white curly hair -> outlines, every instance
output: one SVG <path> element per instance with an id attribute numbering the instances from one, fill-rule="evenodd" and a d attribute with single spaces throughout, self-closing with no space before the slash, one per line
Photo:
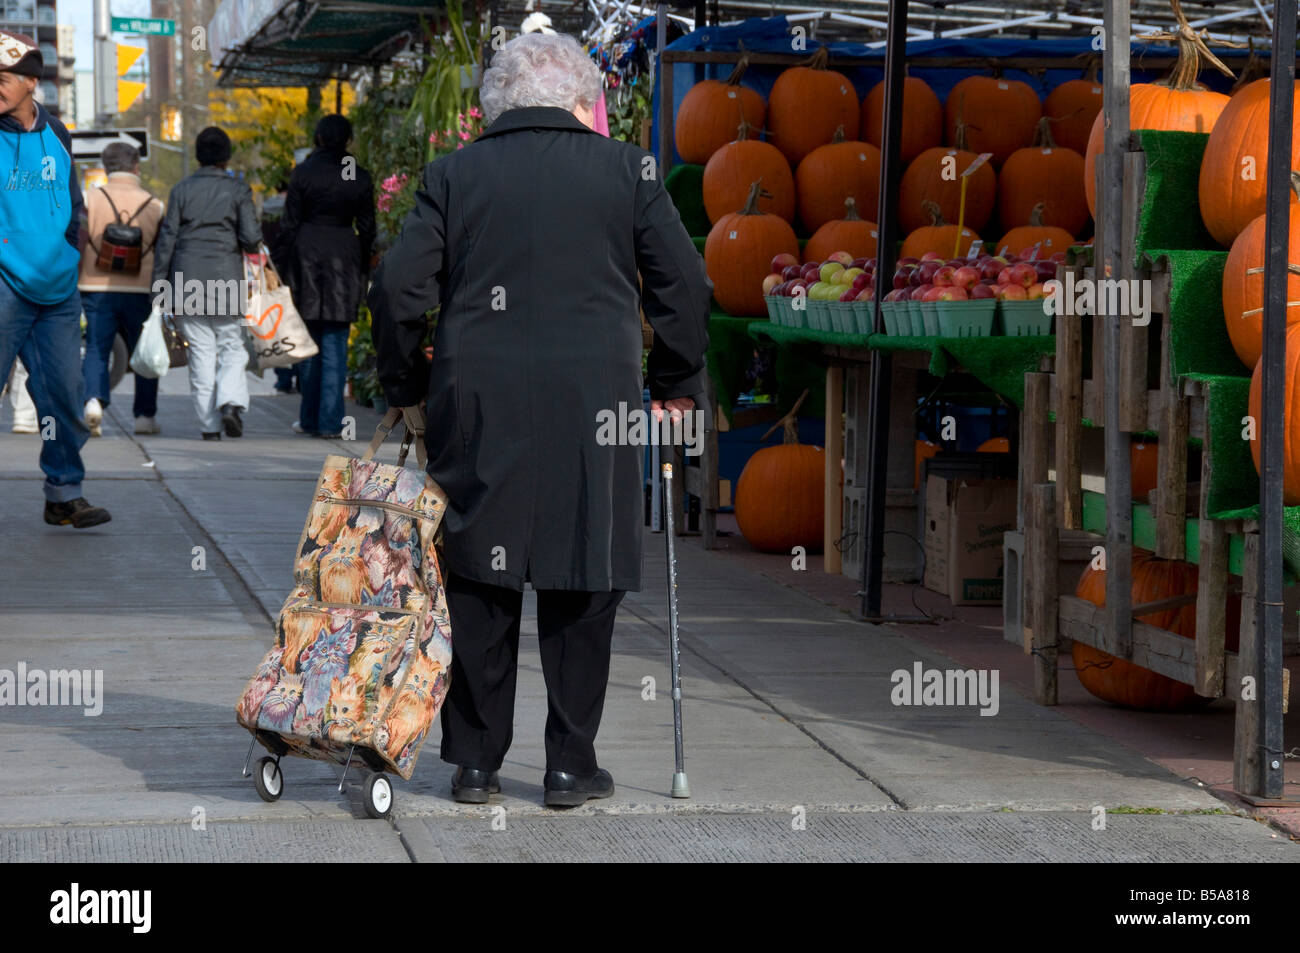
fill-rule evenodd
<path id="1" fill-rule="evenodd" d="M 490 67 L 483 74 L 479 98 L 488 124 L 505 112 L 517 108 L 545 106 L 558 107 L 570 111 L 579 106 L 588 109 L 594 108 L 602 89 L 602 80 L 597 66 L 574 37 L 564 34 L 548 34 L 535 32 L 523 34 L 509 41 L 493 56 Z"/>

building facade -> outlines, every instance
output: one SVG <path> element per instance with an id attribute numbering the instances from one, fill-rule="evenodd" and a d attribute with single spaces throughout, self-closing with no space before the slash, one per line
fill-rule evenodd
<path id="1" fill-rule="evenodd" d="M 67 69 L 63 69 L 60 55 L 56 0 L 0 0 L 0 29 L 33 37 L 41 51 L 44 63 L 44 71 L 38 86 L 37 95 L 47 110 L 55 115 L 61 115 L 60 72 L 65 72 L 71 79 L 71 38 L 69 37 Z"/>

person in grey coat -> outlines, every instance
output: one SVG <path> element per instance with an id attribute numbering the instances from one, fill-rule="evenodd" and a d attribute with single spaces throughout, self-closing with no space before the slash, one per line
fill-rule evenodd
<path id="1" fill-rule="evenodd" d="M 245 298 L 243 253 L 257 252 L 261 236 L 249 185 L 225 172 L 231 153 L 231 140 L 221 128 L 207 127 L 196 137 L 196 157 L 201 167 L 172 188 L 156 244 L 152 284 L 156 300 L 175 316 L 178 329 L 189 342 L 188 363 L 191 393 L 204 440 L 243 436 L 242 412 L 249 406 L 243 326 Z"/>
<path id="2" fill-rule="evenodd" d="M 641 588 L 644 438 L 613 438 L 601 421 L 642 413 L 643 382 L 649 385 L 655 412 L 688 413 L 703 390 L 711 283 L 648 152 L 594 132 L 592 109 L 602 89 L 598 70 L 571 36 L 527 34 L 504 44 L 483 76 L 481 99 L 488 127 L 475 142 L 428 165 L 400 238 L 379 264 L 369 296 L 380 384 L 391 407 L 427 404 L 428 471 L 448 496 L 442 553 L 455 649 L 447 701 L 441 711 L 443 759 L 458 766 L 452 781 L 453 798 L 481 804 L 500 788 L 497 773 L 512 739 L 515 673 L 524 584 L 536 589 L 541 658 L 547 687 L 545 804 L 566 807 L 613 793 L 612 777 L 598 766 L 594 744 L 603 709 L 615 612 L 624 592 Z M 641 372 L 642 336 L 638 303 L 656 332 L 645 382 Z M 440 304 L 431 365 L 424 355 L 425 312 Z"/>

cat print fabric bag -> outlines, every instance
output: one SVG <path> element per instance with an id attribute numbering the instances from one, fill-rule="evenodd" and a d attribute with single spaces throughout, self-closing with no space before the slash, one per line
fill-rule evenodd
<path id="1" fill-rule="evenodd" d="M 236 707 L 237 720 L 271 751 L 342 763 L 352 749 L 375 770 L 388 770 L 409 781 L 419 752 L 448 690 L 452 651 L 449 618 L 435 545 L 447 498 L 425 471 L 421 414 L 407 408 L 407 434 L 400 459 L 414 438 L 420 469 L 377 462 L 372 457 L 404 411 L 390 409 L 363 458 L 328 455 L 317 483 L 307 522 L 299 542 L 294 573 L 295 586 L 279 612 L 275 642 L 255 672 Z"/>

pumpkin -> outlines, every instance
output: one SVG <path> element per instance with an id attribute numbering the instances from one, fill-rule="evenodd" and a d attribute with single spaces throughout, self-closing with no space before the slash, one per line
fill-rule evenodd
<path id="1" fill-rule="evenodd" d="M 798 443 L 796 412 L 807 395 L 806 390 L 793 409 L 776 426 L 784 425 L 784 442 L 780 445 L 760 449 L 746 463 L 736 487 L 734 507 L 737 524 L 743 537 L 753 548 L 763 552 L 789 553 L 797 545 L 812 551 L 821 551 L 824 531 L 824 485 L 826 457 L 822 448 Z"/>
<path id="2" fill-rule="evenodd" d="M 837 129 L 831 143 L 817 147 L 800 162 L 795 173 L 795 185 L 800 219 L 807 230 L 814 232 L 826 223 L 838 219 L 843 213 L 846 199 L 852 197 L 865 217 L 873 221 L 878 217 L 881 153 L 876 147 L 863 142 L 845 141 L 843 127 Z"/>
<path id="3" fill-rule="evenodd" d="M 1260 215 L 1245 227 L 1233 242 L 1224 271 L 1222 295 L 1225 320 L 1231 342 L 1238 356 L 1247 367 L 1253 368 L 1262 354 L 1262 328 L 1264 284 L 1263 269 L 1265 254 L 1265 215 Z M 1287 326 L 1300 321 L 1300 203 L 1293 203 L 1289 210 L 1288 258 L 1290 267 L 1287 291 Z M 1292 190 L 1300 199 L 1300 173 L 1292 172 Z"/>
<path id="4" fill-rule="evenodd" d="M 828 47 L 822 46 L 807 65 L 788 68 L 777 77 L 770 94 L 768 104 L 768 139 L 781 150 L 793 168 L 817 147 L 831 142 L 837 128 L 843 126 L 846 139 L 855 140 L 859 132 L 860 110 L 856 92 L 850 81 L 841 74 L 826 68 L 829 57 Z"/>
<path id="5" fill-rule="evenodd" d="M 934 202 L 927 202 L 926 207 L 931 217 L 931 224 L 914 230 L 909 233 L 903 244 L 899 257 L 912 257 L 921 258 L 927 252 L 934 252 L 944 258 L 959 257 L 966 255 L 974 241 L 979 240 L 978 234 L 970 228 L 946 224 L 940 208 Z"/>
<path id="6" fill-rule="evenodd" d="M 1286 333 L 1285 376 L 1282 404 L 1285 438 L 1283 452 L 1283 493 L 1285 506 L 1300 505 L 1300 436 L 1297 432 L 1297 423 L 1300 417 L 1300 323 L 1288 325 Z M 1256 363 L 1252 376 L 1249 393 L 1248 412 L 1255 422 L 1250 447 L 1252 458 L 1258 473 L 1261 460 L 1262 402 L 1262 386 L 1263 366 L 1262 360 Z"/>
<path id="7" fill-rule="evenodd" d="M 1130 465 L 1131 495 L 1134 500 L 1145 501 L 1151 491 L 1157 487 L 1159 482 L 1158 471 L 1158 445 L 1154 442 L 1138 440 L 1130 444 Z"/>
<path id="8" fill-rule="evenodd" d="M 1196 81 L 1203 59 L 1231 77 L 1231 72 L 1210 51 L 1188 25 L 1177 0 L 1173 0 L 1172 5 L 1180 27 L 1178 38 L 1179 53 L 1176 64 L 1168 79 L 1152 84 L 1136 84 L 1130 87 L 1130 128 L 1206 133 L 1211 133 L 1228 102 L 1228 97 L 1201 87 Z M 1085 152 L 1084 186 L 1089 212 L 1096 218 L 1096 162 L 1104 147 L 1103 113 L 1099 113 L 1094 121 Z"/>
<path id="9" fill-rule="evenodd" d="M 1121 706 L 1150 711 L 1177 711 L 1201 707 L 1212 700 L 1196 694 L 1192 687 L 1141 667 L 1076 640 L 1072 652 L 1077 674 L 1084 688 L 1098 698 Z M 1187 562 L 1158 559 L 1152 553 L 1134 548 L 1132 558 L 1132 601 L 1134 606 L 1172 597 L 1196 594 L 1199 569 Z M 1196 638 L 1196 609 L 1194 601 L 1183 605 L 1137 617 L 1139 621 L 1190 639 Z M 1106 571 L 1089 568 L 1081 576 L 1075 595 L 1097 606 L 1105 606 Z M 1232 651 L 1239 643 L 1240 596 L 1236 596 L 1237 612 L 1232 609 L 1233 597 L 1229 598 L 1225 644 Z"/>
<path id="10" fill-rule="evenodd" d="M 1230 99 L 1210 135 L 1202 161 L 1198 188 L 1201 216 L 1211 235 L 1222 245 L 1229 246 L 1251 221 L 1265 212 L 1268 159 L 1270 79 L 1261 79 L 1245 87 Z M 1300 80 L 1294 85 L 1297 92 L 1293 112 L 1294 125 L 1291 147 L 1291 168 L 1300 167 Z"/>
<path id="11" fill-rule="evenodd" d="M 1037 245 L 1039 249 L 1036 258 L 1047 259 L 1057 252 L 1064 252 L 1076 242 L 1071 233 L 1061 228 L 1043 224 L 1043 203 L 1039 203 L 1030 212 L 1030 224 L 1013 228 L 1005 234 L 998 245 L 998 249 L 1006 249 L 1013 255 L 1019 255 L 1022 251 Z"/>
<path id="12" fill-rule="evenodd" d="M 915 474 L 914 481 L 914 489 L 920 488 L 923 460 L 933 457 L 942 450 L 941 445 L 922 439 L 916 439 L 914 449 Z"/>
<path id="13" fill-rule="evenodd" d="M 710 231 L 705 244 L 704 255 L 707 273 L 714 286 L 713 295 L 724 311 L 733 316 L 760 316 L 767 313 L 762 291 L 762 280 L 769 273 L 771 260 L 778 254 L 787 253 L 798 258 L 798 241 L 789 223 L 779 216 L 759 211 L 758 202 L 763 193 L 760 180 L 751 185 L 745 205 L 741 210 L 722 216 Z"/>
<path id="14" fill-rule="evenodd" d="M 922 79 L 906 76 L 904 83 L 902 117 L 902 132 L 899 149 L 901 162 L 906 165 L 927 149 L 942 145 L 944 128 L 943 109 L 937 94 Z M 860 133 L 862 139 L 878 148 L 883 148 L 883 132 L 885 101 L 885 82 L 881 81 L 869 91 L 861 106 Z"/>
<path id="15" fill-rule="evenodd" d="M 827 260 L 830 254 L 836 251 L 845 251 L 855 258 L 875 258 L 877 254 L 878 236 L 877 225 L 873 222 L 863 220 L 857 213 L 855 199 L 851 196 L 844 200 L 846 210 L 843 218 L 827 222 L 817 229 L 803 249 L 803 260 L 822 262 Z"/>
<path id="16" fill-rule="evenodd" d="M 994 437 L 985 441 L 977 448 L 976 452 L 985 453 L 1009 453 L 1010 448 L 1009 439 L 1006 437 Z"/>
<path id="17" fill-rule="evenodd" d="M 949 142 L 955 144 L 964 139 L 970 150 L 978 154 L 988 152 L 993 154 L 992 162 L 999 167 L 1016 150 L 1030 145 L 1042 114 L 1042 106 L 1035 91 L 1025 82 L 985 76 L 969 76 L 954 85 L 945 104 L 945 122 Z"/>
<path id="18" fill-rule="evenodd" d="M 907 168 L 900 182 L 898 213 L 902 232 L 908 233 L 929 223 L 930 217 L 924 208 L 927 201 L 938 205 L 945 219 L 957 222 L 961 209 L 961 176 L 979 157 L 960 144 L 954 148 L 938 147 L 924 151 Z M 976 230 L 984 228 L 994 211 L 997 188 L 997 175 L 987 161 L 972 173 L 968 181 L 964 223 Z"/>
<path id="19" fill-rule="evenodd" d="M 1103 105 L 1103 89 L 1096 77 L 1098 61 L 1095 57 L 1082 78 L 1065 81 L 1050 92 L 1044 102 L 1043 108 L 1044 116 L 1051 120 L 1054 139 L 1060 147 L 1074 150 L 1082 156 L 1086 150 L 1092 126 Z"/>
<path id="20" fill-rule="evenodd" d="M 748 58 L 743 55 L 726 81 L 708 79 L 695 84 L 686 94 L 678 109 L 674 124 L 674 140 L 677 151 L 686 163 L 706 164 L 714 153 L 732 140 L 738 124 L 743 123 L 760 130 L 766 121 L 767 105 L 762 95 L 755 90 L 739 85 L 748 64 Z"/>
<path id="21" fill-rule="evenodd" d="M 1015 151 L 1007 160 L 998 175 L 997 195 L 1000 221 L 1005 228 L 1030 225 L 1033 210 L 1040 206 L 1042 223 L 1061 228 L 1073 236 L 1086 228 L 1089 214 L 1082 188 L 1076 185 L 1083 173 L 1084 160 L 1081 154 L 1071 149 L 1056 146 L 1049 120 L 1044 118 L 1040 123 L 1035 146 Z"/>
<path id="22" fill-rule="evenodd" d="M 768 197 L 759 199 L 759 210 L 779 216 L 788 222 L 793 220 L 795 211 L 795 183 L 789 164 L 774 145 L 747 137 L 752 130 L 748 123 L 741 122 L 736 140 L 725 145 L 715 152 L 704 167 L 702 187 L 705 210 L 711 225 L 727 214 L 734 212 L 745 204 L 751 183 L 762 179 Z"/>

